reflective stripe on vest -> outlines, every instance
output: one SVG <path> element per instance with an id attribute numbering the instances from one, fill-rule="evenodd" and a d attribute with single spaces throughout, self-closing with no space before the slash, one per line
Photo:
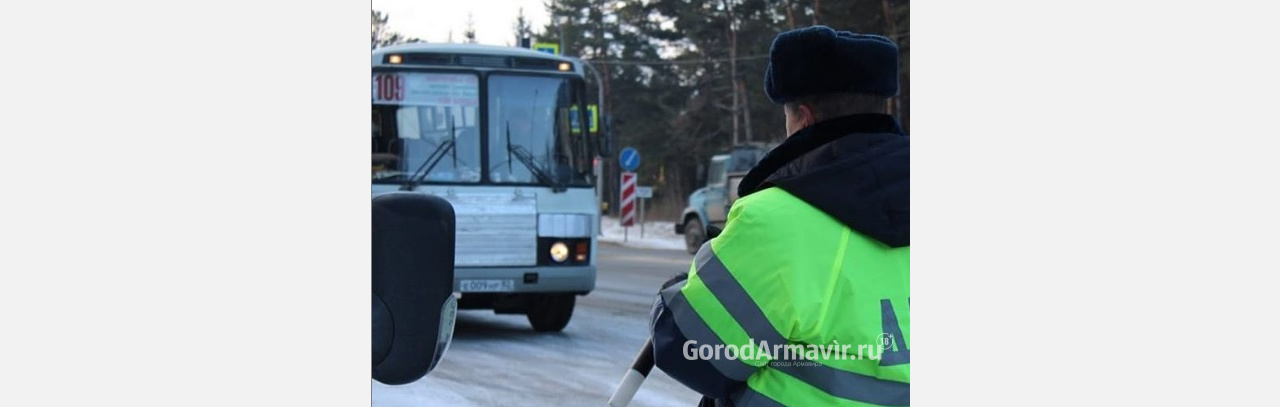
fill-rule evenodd
<path id="1" fill-rule="evenodd" d="M 765 368 L 774 369 L 824 392 L 830 396 L 858 402 L 887 406 L 909 406 L 910 383 L 885 380 L 828 366 L 817 361 L 771 365 Z M 718 258 L 708 241 L 701 247 L 694 261 L 695 278 L 701 281 L 716 302 L 720 304 L 755 343 L 784 344 L 789 343 L 768 319 L 758 305 Z M 663 299 L 673 314 L 674 320 L 686 337 L 701 344 L 718 345 L 726 343 L 689 303 L 684 289 L 688 284 L 682 283 L 662 291 Z M 712 358 L 711 363 L 726 376 L 744 382 L 760 368 L 741 360 L 730 360 L 723 358 Z M 765 405 L 778 405 L 774 401 L 748 388 L 750 397 L 745 397 L 743 406 L 761 402 Z"/>
<path id="2" fill-rule="evenodd" d="M 690 306 L 681 290 L 686 283 L 682 281 L 661 291 L 664 302 L 670 311 L 678 327 L 685 337 L 700 344 L 715 345 L 725 345 L 708 325 L 697 315 L 695 310 Z M 726 377 L 739 381 L 746 381 L 757 367 L 745 363 L 740 360 L 731 360 L 724 358 L 711 358 L 710 363 Z"/>

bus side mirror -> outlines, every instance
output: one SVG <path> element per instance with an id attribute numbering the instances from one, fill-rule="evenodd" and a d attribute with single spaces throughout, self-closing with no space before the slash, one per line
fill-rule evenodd
<path id="1" fill-rule="evenodd" d="M 434 369 L 442 358 L 452 338 L 458 300 L 453 295 L 455 234 L 455 216 L 452 206 L 441 197 L 409 192 L 395 192 L 372 197 L 372 378 L 389 386 L 412 383 Z"/>

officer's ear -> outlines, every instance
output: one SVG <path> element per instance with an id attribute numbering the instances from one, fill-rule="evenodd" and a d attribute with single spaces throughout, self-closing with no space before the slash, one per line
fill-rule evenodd
<path id="1" fill-rule="evenodd" d="M 785 124 L 786 130 L 788 137 L 793 134 L 816 123 L 817 119 L 811 106 L 795 101 L 784 104 Z"/>
<path id="2" fill-rule="evenodd" d="M 817 120 L 813 110 L 809 105 L 799 104 L 797 109 L 801 119 L 802 127 L 800 128 L 805 128 L 816 124 Z"/>

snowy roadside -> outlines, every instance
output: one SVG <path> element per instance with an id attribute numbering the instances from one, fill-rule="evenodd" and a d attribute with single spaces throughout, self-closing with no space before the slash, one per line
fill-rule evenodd
<path id="1" fill-rule="evenodd" d="M 685 250 L 684 236 L 674 232 L 674 221 L 645 221 L 643 239 L 641 235 L 641 228 L 639 222 L 628 229 L 620 226 L 617 217 L 604 217 L 601 221 L 602 234 L 598 241 L 614 243 L 627 247 L 647 249 L 676 250 Z"/>

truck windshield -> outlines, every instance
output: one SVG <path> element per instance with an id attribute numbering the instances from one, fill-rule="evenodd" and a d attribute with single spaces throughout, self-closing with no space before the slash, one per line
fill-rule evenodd
<path id="1" fill-rule="evenodd" d="M 489 181 L 494 183 L 547 184 L 562 186 L 589 185 L 588 176 L 591 172 L 589 147 L 583 119 L 581 95 L 577 92 L 569 79 L 562 77 L 494 74 L 488 77 L 488 145 Z"/>
<path id="2" fill-rule="evenodd" d="M 462 183 L 478 183 L 481 178 L 480 142 L 478 116 L 478 78 L 472 74 L 409 72 L 373 72 L 372 117 L 373 182 L 405 182 L 435 154 L 442 154 L 435 166 L 423 179 L 429 182 Z M 445 145 L 453 142 L 452 149 Z"/>
<path id="3" fill-rule="evenodd" d="M 718 186 L 723 185 L 726 180 L 726 165 L 727 159 L 713 159 L 709 167 L 707 183 L 708 186 Z"/>

